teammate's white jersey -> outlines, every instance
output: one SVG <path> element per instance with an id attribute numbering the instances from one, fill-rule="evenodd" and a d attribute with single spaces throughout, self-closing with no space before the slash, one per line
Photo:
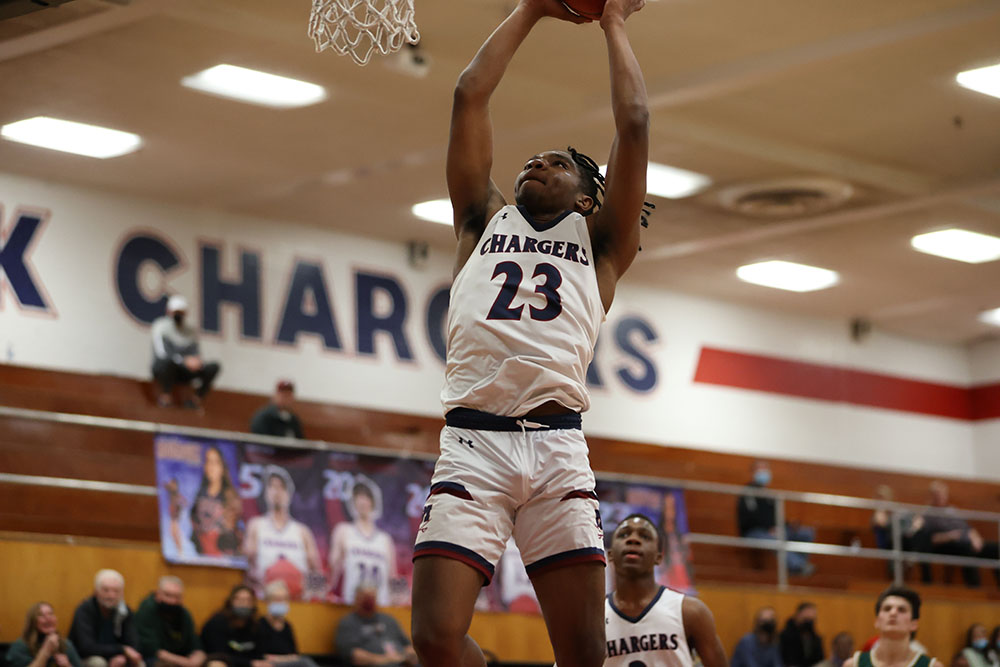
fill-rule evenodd
<path id="1" fill-rule="evenodd" d="M 376 598 L 379 606 L 386 606 L 390 603 L 389 590 L 389 581 L 393 551 L 391 538 L 386 532 L 376 528 L 371 535 L 366 535 L 352 522 L 346 526 L 345 552 L 343 576 L 342 595 L 346 603 L 353 603 L 356 589 L 362 582 L 376 586 Z"/>
<path id="2" fill-rule="evenodd" d="M 282 558 L 304 575 L 308 570 L 307 552 L 303 532 L 306 528 L 303 524 L 290 518 L 286 522 L 281 530 L 277 528 L 271 516 L 266 515 L 258 518 L 257 535 L 258 542 L 256 559 L 259 581 L 265 581 L 267 571 Z"/>
<path id="3" fill-rule="evenodd" d="M 453 282 L 449 303 L 446 379 L 441 399 L 446 412 L 458 406 L 506 416 L 518 416 L 553 399 L 566 407 L 581 412 L 589 409 L 590 401 L 585 382 L 604 312 L 600 297 L 586 218 L 572 211 L 550 223 L 535 224 L 523 208 L 507 204 L 490 220 L 478 245 Z"/>
<path id="4" fill-rule="evenodd" d="M 693 661 L 684 629 L 682 606 L 684 595 L 662 586 L 659 592 L 647 608 L 636 618 L 627 617 L 616 608 L 612 600 L 613 594 L 608 595 L 605 606 L 607 651 L 604 667 L 693 667 Z"/>

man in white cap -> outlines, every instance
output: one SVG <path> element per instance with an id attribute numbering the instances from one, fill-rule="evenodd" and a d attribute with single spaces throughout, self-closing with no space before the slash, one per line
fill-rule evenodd
<path id="1" fill-rule="evenodd" d="M 175 384 L 180 383 L 190 386 L 196 390 L 185 402 L 185 407 L 201 409 L 201 400 L 208 392 L 214 379 L 220 370 L 219 364 L 214 362 L 205 363 L 200 354 L 196 330 L 185 322 L 188 306 L 187 300 L 183 296 L 173 295 L 168 300 L 165 315 L 158 318 L 152 323 L 152 331 L 154 358 L 152 372 L 160 388 L 157 404 L 165 408 L 173 404 L 172 392 Z"/>

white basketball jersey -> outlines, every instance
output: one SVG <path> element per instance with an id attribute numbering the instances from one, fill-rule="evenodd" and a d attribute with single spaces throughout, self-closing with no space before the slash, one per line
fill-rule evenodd
<path id="1" fill-rule="evenodd" d="M 356 589 L 362 582 L 374 585 L 377 590 L 376 597 L 378 605 L 386 607 L 389 603 L 389 577 L 392 553 L 391 537 L 385 532 L 376 528 L 371 536 L 367 536 L 352 523 L 346 527 L 347 532 L 345 552 L 342 595 L 346 603 L 353 603 Z"/>
<path id="2" fill-rule="evenodd" d="M 306 548 L 302 533 L 304 525 L 292 519 L 287 520 L 283 528 L 279 530 L 275 525 L 271 517 L 267 515 L 259 518 L 257 554 L 257 564 L 260 580 L 264 580 L 264 574 L 282 558 L 294 566 L 304 575 L 308 570 Z"/>
<path id="3" fill-rule="evenodd" d="M 551 399 L 580 413 L 591 405 L 585 379 L 604 314 L 593 263 L 593 255 L 586 219 L 574 211 L 546 224 L 535 223 L 523 208 L 508 204 L 490 220 L 477 247 L 455 279 L 450 293 L 446 378 L 442 401 L 446 412 L 459 406 L 507 416 L 520 416 Z"/>
<path id="4" fill-rule="evenodd" d="M 636 618 L 627 617 L 618 610 L 612 601 L 613 594 L 608 596 L 605 604 L 607 652 L 604 667 L 693 667 L 693 661 L 684 630 L 682 607 L 684 595 L 662 586 L 659 592 L 647 608 Z"/>

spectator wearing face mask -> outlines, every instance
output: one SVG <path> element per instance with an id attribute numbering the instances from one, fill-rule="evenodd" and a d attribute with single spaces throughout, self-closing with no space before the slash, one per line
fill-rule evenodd
<path id="1" fill-rule="evenodd" d="M 173 405 L 173 388 L 177 383 L 194 390 L 184 402 L 185 408 L 200 409 L 202 400 L 210 390 L 213 381 L 221 369 L 217 362 L 205 362 L 201 356 L 196 330 L 187 323 L 188 304 L 184 297 L 175 294 L 168 299 L 165 315 L 154 320 L 151 329 L 154 357 L 152 372 L 160 390 L 157 402 L 162 408 Z"/>
<path id="2" fill-rule="evenodd" d="M 964 647 L 962 653 L 969 663 L 969 667 L 997 667 L 996 653 L 991 650 L 988 631 L 983 624 L 975 623 L 968 628 Z"/>
<path id="3" fill-rule="evenodd" d="M 157 590 L 149 594 L 140 604 L 136 612 L 135 619 L 139 640 L 139 650 L 147 664 L 153 667 L 201 667 L 206 659 L 190 613 L 183 605 L 183 583 L 178 577 L 164 576 L 159 579 Z"/>
<path id="4" fill-rule="evenodd" d="M 310 658 L 299 654 L 296 640 L 291 624 L 287 619 L 290 598 L 289 589 L 283 580 L 274 580 L 265 587 L 266 614 L 258 621 L 259 650 L 271 664 L 283 667 L 316 667 L 316 663 Z"/>
<path id="5" fill-rule="evenodd" d="M 258 645 L 257 600 L 253 590 L 245 585 L 238 585 L 233 588 L 222 609 L 210 618 L 202 628 L 201 639 L 203 648 L 208 655 L 206 667 L 274 667 L 271 663 L 263 659 L 263 655 Z"/>
<path id="6" fill-rule="evenodd" d="M 745 494 L 738 499 L 737 516 L 739 534 L 743 537 L 773 540 L 777 540 L 775 502 L 773 498 Z M 808 576 L 814 572 L 815 566 L 809 562 L 807 554 L 789 551 L 786 554 L 786 561 L 790 574 Z M 757 460 L 752 465 L 752 478 L 747 486 L 751 488 L 763 488 L 768 486 L 772 480 L 770 467 L 766 461 Z M 810 527 L 786 524 L 786 538 L 791 541 L 813 542 L 816 532 Z"/>
<path id="7" fill-rule="evenodd" d="M 363 581 L 356 588 L 354 594 L 355 609 L 339 621 L 336 636 L 336 647 L 338 655 L 345 664 L 354 666 L 367 665 L 384 665 L 390 667 L 412 667 L 418 664 L 418 658 L 409 639 L 392 616 L 379 612 L 377 606 L 377 587 L 368 581 Z"/>
<path id="8" fill-rule="evenodd" d="M 782 660 L 786 667 L 810 667 L 822 661 L 825 655 L 821 636 L 816 631 L 815 627 L 817 616 L 817 610 L 814 604 L 809 602 L 802 602 L 798 606 L 794 615 L 789 618 L 779 637 Z"/>
<path id="9" fill-rule="evenodd" d="M 755 613 L 753 630 L 742 637 L 734 649 L 730 665 L 734 667 L 784 667 L 777 641 L 777 628 L 776 613 L 773 607 L 763 607 Z"/>

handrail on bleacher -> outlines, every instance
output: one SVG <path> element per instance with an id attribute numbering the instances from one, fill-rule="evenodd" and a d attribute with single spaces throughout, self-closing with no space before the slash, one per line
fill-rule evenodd
<path id="1" fill-rule="evenodd" d="M 785 554 L 791 551 L 847 557 L 859 557 L 892 561 L 895 583 L 902 584 L 904 561 L 991 568 L 1000 567 L 1000 560 L 903 551 L 899 517 L 902 512 L 942 515 L 997 523 L 1000 533 L 1000 513 L 950 508 L 940 508 L 832 494 L 778 490 L 704 481 L 626 474 L 594 472 L 600 480 L 653 484 L 695 491 L 740 496 L 750 495 L 775 499 L 777 539 L 773 540 L 704 533 L 688 533 L 685 537 L 690 542 L 777 552 L 777 579 L 779 589 L 788 589 L 788 575 Z M 225 439 L 278 447 L 432 460 L 437 458 L 430 454 L 311 440 L 301 440 L 230 431 L 181 426 L 154 422 L 44 411 L 0 406 L 0 416 L 88 427 L 157 434 L 164 433 L 215 439 Z M 822 543 L 788 541 L 785 532 L 786 502 L 806 503 L 847 508 L 891 511 L 893 548 L 886 550 Z M 54 477 L 0 473 L 0 483 L 56 487 L 151 496 L 158 494 L 154 486 Z"/>

